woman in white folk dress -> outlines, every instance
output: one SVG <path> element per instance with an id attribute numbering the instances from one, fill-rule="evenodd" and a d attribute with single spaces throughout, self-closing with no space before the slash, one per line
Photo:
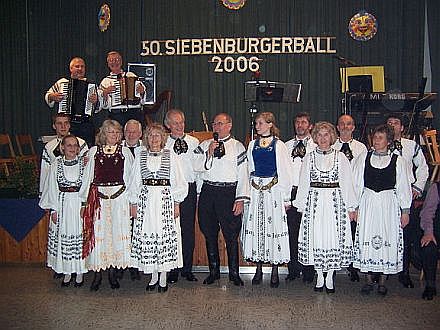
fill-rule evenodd
<path id="1" fill-rule="evenodd" d="M 252 280 L 252 285 L 259 285 L 262 280 L 262 263 L 270 263 L 272 267 L 270 286 L 275 288 L 279 286 L 278 265 L 289 262 L 290 258 L 289 240 L 285 204 L 289 202 L 292 184 L 291 169 L 291 160 L 285 145 L 279 138 L 279 130 L 276 125 L 274 115 L 269 112 L 262 112 L 255 118 L 255 126 L 258 137 L 249 144 L 247 154 L 250 177 L 251 193 L 250 203 L 245 213 L 241 233 L 241 239 L 244 259 L 256 263 L 256 273 Z"/>
<path id="2" fill-rule="evenodd" d="M 386 295 L 388 290 L 385 285 L 386 275 L 399 273 L 403 266 L 403 228 L 409 223 L 409 214 L 412 198 L 410 178 L 405 160 L 400 156 L 390 153 L 388 146 L 393 142 L 394 137 L 393 132 L 387 125 L 382 125 L 375 128 L 373 132 L 373 150 L 360 156 L 356 161 L 354 165 L 355 188 L 360 198 L 356 235 L 354 245 L 354 259 L 353 266 L 367 273 L 367 282 L 361 289 L 361 294 L 369 294 L 374 288 L 374 275 L 379 275 L 378 295 Z"/>
<path id="3" fill-rule="evenodd" d="M 179 205 L 185 198 L 188 192 L 188 185 L 185 179 L 178 157 L 165 146 L 167 139 L 167 134 L 164 127 L 156 122 L 148 126 L 144 134 L 144 145 L 136 157 L 129 189 L 131 209 L 131 214 L 134 218 L 132 246 L 131 253 L 131 266 L 137 268 L 147 274 L 152 274 L 151 279 L 146 288 L 147 291 L 155 291 L 157 286 L 158 292 L 165 292 L 169 289 L 166 280 L 168 271 L 183 266 L 181 238 L 179 219 Z"/>
<path id="4" fill-rule="evenodd" d="M 60 148 L 63 155 L 56 158 L 50 168 L 44 187 L 39 205 L 43 208 L 50 210 L 50 218 L 48 236 L 48 242 L 47 265 L 57 273 L 64 274 L 64 278 L 60 286 L 66 287 L 70 285 L 72 279 L 72 275 L 76 274 L 74 286 L 79 288 L 83 283 L 83 274 L 87 272 L 84 261 L 82 258 L 83 238 L 83 231 L 82 220 L 80 216 L 79 211 L 81 204 L 78 193 L 83 181 L 84 165 L 84 158 L 78 156 L 80 149 L 78 139 L 72 135 L 67 135 L 61 140 Z"/>
<path id="5" fill-rule="evenodd" d="M 314 291 L 322 292 L 325 284 L 327 293 L 334 293 L 334 271 L 349 266 L 352 261 L 352 240 L 350 230 L 350 219 L 355 218 L 356 214 L 357 200 L 354 192 L 351 166 L 345 155 L 331 147 L 337 139 L 335 127 L 327 122 L 317 122 L 312 130 L 311 134 L 314 141 L 318 145 L 316 149 L 305 156 L 301 170 L 297 196 L 293 204 L 302 215 L 299 237 L 299 262 L 305 265 L 313 265 L 317 273 L 317 279 Z"/>
<path id="6" fill-rule="evenodd" d="M 129 266 L 130 260 L 131 226 L 128 196 L 126 188 L 134 159 L 130 149 L 121 145 L 122 135 L 122 126 L 116 121 L 107 119 L 103 122 L 96 139 L 97 145 L 90 149 L 88 155 L 89 159 L 86 168 L 83 185 L 80 191 L 80 197 L 82 201 L 81 214 L 84 221 L 84 238 L 83 255 L 88 269 L 94 271 L 94 278 L 90 288 L 93 291 L 97 291 L 101 285 L 102 277 L 102 271 L 108 269 L 108 277 L 111 288 L 116 289 L 120 287 L 116 273 L 116 269 L 123 269 Z"/>

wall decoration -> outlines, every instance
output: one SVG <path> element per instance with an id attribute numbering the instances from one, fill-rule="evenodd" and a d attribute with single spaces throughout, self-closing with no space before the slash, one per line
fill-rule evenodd
<path id="1" fill-rule="evenodd" d="M 107 4 L 103 4 L 100 8 L 99 12 L 98 13 L 98 25 L 101 32 L 102 32 L 106 31 L 110 23 L 110 8 Z"/>
<path id="2" fill-rule="evenodd" d="M 361 41 L 367 41 L 373 38 L 377 32 L 377 22 L 375 17 L 371 14 L 364 11 L 360 11 L 352 17 L 349 23 L 348 29 L 351 36 L 354 40 Z"/>
<path id="3" fill-rule="evenodd" d="M 221 0 L 222 4 L 226 7 L 233 10 L 238 10 L 243 7 L 246 2 L 246 0 Z"/>

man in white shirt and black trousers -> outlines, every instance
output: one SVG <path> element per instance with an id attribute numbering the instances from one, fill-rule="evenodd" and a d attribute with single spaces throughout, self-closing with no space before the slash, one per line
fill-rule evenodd
<path id="1" fill-rule="evenodd" d="M 249 200 L 249 180 L 246 150 L 242 143 L 231 137 L 232 119 L 226 112 L 216 115 L 212 124 L 214 133 L 214 138 L 202 142 L 195 151 L 197 157 L 196 168 L 200 173 L 203 183 L 199 197 L 198 216 L 200 228 L 205 237 L 209 267 L 209 276 L 204 280 L 204 284 L 211 284 L 220 278 L 220 262 L 218 244 L 218 233 L 220 227 L 225 240 L 228 258 L 229 280 L 236 286 L 244 285 L 239 275 L 239 252 L 238 239 L 242 224 L 242 216 L 245 200 Z"/>
<path id="2" fill-rule="evenodd" d="M 420 146 L 416 141 L 404 138 L 402 136 L 404 129 L 404 124 L 401 115 L 396 113 L 388 115 L 386 123 L 393 128 L 394 134 L 394 143 L 391 147 L 391 152 L 401 156 L 407 161 L 409 168 L 407 170 L 413 174 L 412 185 L 412 196 L 414 200 L 422 196 L 429 174 L 428 166 L 424 155 Z M 399 282 L 405 287 L 413 289 L 414 285 L 409 275 L 409 266 L 410 264 L 412 245 L 419 243 L 415 240 L 419 240 L 419 230 L 418 226 L 419 222 L 417 218 L 413 202 L 410 215 L 410 222 L 403 230 L 404 245 L 403 260 L 403 270 L 399 275 Z"/>
<path id="3" fill-rule="evenodd" d="M 356 158 L 362 154 L 367 152 L 366 146 L 361 142 L 353 138 L 353 133 L 355 129 L 355 122 L 352 116 L 344 114 L 338 118 L 337 127 L 339 134 L 339 136 L 333 146 L 333 149 L 340 151 L 345 154 L 352 167 Z M 360 280 L 357 269 L 353 268 L 352 263 L 348 268 L 349 272 L 350 280 L 354 282 Z M 355 220 L 351 220 L 350 224 L 351 226 L 352 240 L 355 241 L 355 236 L 357 224 Z"/>
<path id="4" fill-rule="evenodd" d="M 170 109 L 166 114 L 164 122 L 165 126 L 170 130 L 170 135 L 167 140 L 166 147 L 173 152 L 180 158 L 185 179 L 188 183 L 188 194 L 184 200 L 180 204 L 180 221 L 182 241 L 183 266 L 180 270 L 181 276 L 187 280 L 192 282 L 197 280 L 192 271 L 193 256 L 195 245 L 195 217 L 197 198 L 196 180 L 197 176 L 194 168 L 196 156 L 194 150 L 198 147 L 199 143 L 198 139 L 185 133 L 185 115 L 180 109 Z M 167 283 L 174 283 L 178 281 L 179 269 L 173 269 L 168 275 Z"/>
<path id="5" fill-rule="evenodd" d="M 295 130 L 295 136 L 285 143 L 291 157 L 292 163 L 293 185 L 291 195 L 291 204 L 295 198 L 298 186 L 301 167 L 304 156 L 315 149 L 317 145 L 314 142 L 310 134 L 313 125 L 310 114 L 306 112 L 300 112 L 296 114 L 293 122 Z M 299 277 L 302 271 L 303 282 L 311 283 L 314 279 L 315 272 L 313 266 L 303 266 L 298 261 L 298 237 L 300 228 L 302 213 L 299 213 L 296 208 L 292 206 L 287 211 L 287 219 L 289 235 L 290 256 L 290 260 L 288 264 L 288 275 L 285 280 L 288 281 L 292 281 Z"/>

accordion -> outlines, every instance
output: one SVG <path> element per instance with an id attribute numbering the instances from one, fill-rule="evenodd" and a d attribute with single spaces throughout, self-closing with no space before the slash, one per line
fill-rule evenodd
<path id="1" fill-rule="evenodd" d="M 76 118 L 80 118 L 84 116 L 91 116 L 93 112 L 95 106 L 89 100 L 90 95 L 94 93 L 97 94 L 97 89 L 95 84 L 82 80 L 75 79 L 71 79 L 67 82 L 61 83 L 61 91 L 60 91 L 63 95 L 63 100 L 59 104 L 58 113 L 66 113 L 71 115 L 72 119 Z"/>
<path id="2" fill-rule="evenodd" d="M 112 94 L 111 101 L 112 99 L 111 105 L 112 107 L 116 106 L 125 105 L 138 105 L 140 102 L 140 94 L 136 90 L 137 86 L 141 84 L 140 78 L 134 75 L 132 76 L 122 75 L 120 74 L 116 76 L 112 76 L 114 80 L 115 91 Z"/>

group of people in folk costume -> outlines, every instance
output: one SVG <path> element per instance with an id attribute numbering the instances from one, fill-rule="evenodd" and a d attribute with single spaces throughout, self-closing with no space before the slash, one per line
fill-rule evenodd
<path id="1" fill-rule="evenodd" d="M 433 222 L 439 193 L 431 186 L 426 205 L 431 208 L 421 213 L 421 230 L 414 213 L 413 200 L 422 196 L 428 176 L 428 168 L 419 144 L 402 137 L 403 127 L 401 117 L 392 114 L 385 124 L 375 128 L 372 134 L 372 151 L 353 138 L 354 121 L 349 115 L 341 115 L 336 128 L 328 122 L 312 123 L 308 113 L 298 113 L 294 120 L 295 136 L 285 143 L 281 141 L 273 114 L 269 112 L 258 113 L 255 120 L 257 138 L 249 143 L 247 150 L 242 143 L 231 136 L 232 117 L 224 112 L 216 115 L 212 123 L 214 137 L 199 144 L 198 140 L 184 133 L 184 113 L 174 108 L 166 114 L 165 127 L 156 123 L 149 124 L 142 137 L 142 123 L 127 117 L 137 115 L 139 108 L 112 109 L 111 100 L 114 89 L 112 75 L 122 74 L 122 59 L 118 52 L 109 52 L 107 59 L 111 74 L 103 80 L 97 96 L 91 99 L 109 109 L 109 118 L 103 122 L 96 137 L 96 145 L 88 150 L 84 140 L 70 133 L 70 116 L 61 114 L 55 115 L 53 125 L 58 137 L 46 145 L 43 152 L 40 187 L 41 195 L 40 206 L 51 211 L 48 250 L 48 265 L 58 273 L 65 274 L 61 285 L 68 286 L 74 277 L 76 286 L 82 286 L 84 273 L 91 270 L 95 273 L 90 289 L 98 290 L 102 281 L 102 271 L 107 269 L 111 288 L 118 288 L 123 269 L 129 267 L 132 280 L 140 278 L 138 270 L 152 274 L 146 290 L 163 292 L 181 276 L 189 281 L 198 281 L 192 271 L 192 257 L 194 249 L 194 221 L 197 204 L 200 228 L 205 238 L 210 273 L 202 283 L 211 284 L 220 278 L 220 261 L 218 245 L 218 233 L 221 228 L 225 240 L 228 259 L 229 279 L 234 285 L 243 286 L 239 271 L 239 237 L 244 259 L 255 263 L 257 268 L 251 284 L 261 284 L 263 276 L 262 265 L 268 262 L 272 267 L 270 287 L 279 287 L 278 265 L 287 264 L 289 273 L 285 280 L 290 281 L 302 275 L 304 282 L 313 282 L 316 274 L 315 291 L 335 292 L 335 271 L 348 267 L 351 281 L 359 281 L 358 271 L 368 274 L 360 292 L 367 295 L 377 286 L 378 295 L 387 295 L 386 275 L 399 273 L 399 281 L 406 287 L 414 287 L 409 274 L 409 246 L 421 247 L 426 284 L 422 297 L 431 300 L 436 293 L 435 284 L 436 241 L 433 232 Z M 62 100 L 55 85 L 45 94 L 49 105 Z M 71 64 L 71 76 L 77 71 L 85 76 L 85 63 L 76 57 Z M 143 96 L 146 88 L 140 84 L 137 91 Z M 123 135 L 121 122 L 125 123 Z"/>

